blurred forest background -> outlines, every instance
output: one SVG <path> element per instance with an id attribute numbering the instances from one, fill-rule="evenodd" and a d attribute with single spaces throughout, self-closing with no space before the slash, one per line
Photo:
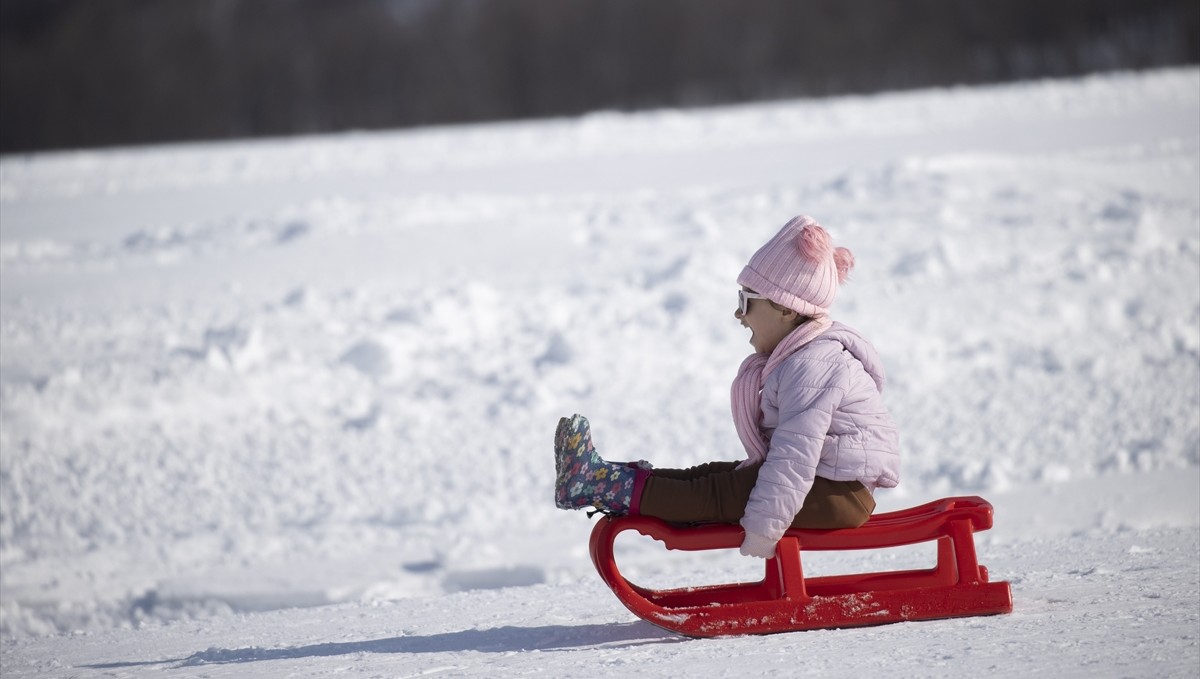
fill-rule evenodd
<path id="1" fill-rule="evenodd" d="M 1039 78 L 1200 62 L 1200 0 L 0 0 L 0 153 L 13 152 L 571 115 L 596 110 L 636 110 Z"/>

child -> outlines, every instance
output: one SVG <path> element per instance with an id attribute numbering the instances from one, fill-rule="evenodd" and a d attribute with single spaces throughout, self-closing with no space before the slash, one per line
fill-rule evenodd
<path id="1" fill-rule="evenodd" d="M 800 216 L 789 221 L 777 235 L 755 253 L 736 281 L 742 286 L 735 318 L 752 331 L 750 342 L 756 351 L 742 363 L 731 390 L 735 425 L 748 457 L 741 462 L 712 462 L 689 469 L 654 469 L 644 462 L 627 464 L 604 461 L 592 446 L 588 421 L 580 415 L 560 420 L 555 437 L 556 505 L 566 510 L 592 506 L 609 513 L 654 516 L 670 522 L 739 522 L 746 531 L 741 554 L 763 558 L 773 557 L 776 543 L 788 528 L 842 528 L 863 525 L 875 507 L 873 489 L 898 485 L 898 432 L 881 398 L 885 373 L 874 347 L 855 331 L 829 318 L 829 309 L 855 260 L 849 250 L 833 247 L 828 233 L 810 217 Z"/>

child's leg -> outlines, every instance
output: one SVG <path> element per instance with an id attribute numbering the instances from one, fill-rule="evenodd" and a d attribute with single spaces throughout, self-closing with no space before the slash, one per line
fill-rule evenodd
<path id="1" fill-rule="evenodd" d="M 803 506 L 793 522 L 791 527 L 816 529 L 852 528 L 860 526 L 868 520 L 876 505 L 870 492 L 858 481 L 841 482 L 828 480 L 822 477 L 816 477 L 812 489 L 806 498 Z"/>
<path id="2" fill-rule="evenodd" d="M 586 417 L 561 418 L 555 438 L 556 482 L 556 504 L 564 510 L 592 505 L 617 514 L 632 512 L 680 523 L 705 522 L 736 523 L 741 519 L 758 475 L 758 465 L 739 469 L 735 462 L 712 462 L 687 469 L 660 469 L 650 472 L 603 460 L 592 447 Z M 818 476 L 792 526 L 804 528 L 834 528 L 857 527 L 868 519 L 875 506 L 870 494 L 859 482 L 833 482 Z"/>
<path id="3" fill-rule="evenodd" d="M 715 462 L 683 470 L 653 470 L 644 483 L 640 501 L 637 505 L 640 514 L 678 523 L 710 522 L 735 523 L 740 520 L 758 475 L 758 465 L 738 470 L 736 463 Z"/>
<path id="4" fill-rule="evenodd" d="M 738 469 L 736 463 L 715 462 L 684 470 L 654 470 L 645 481 L 637 507 L 640 514 L 678 523 L 698 523 L 703 522 L 736 523 L 742 518 L 751 492 L 757 480 L 759 465 Z M 857 527 L 868 519 L 875 504 L 869 492 L 858 482 L 837 482 L 818 477 L 792 525 L 798 528 L 838 528 Z"/>
<path id="5" fill-rule="evenodd" d="M 738 463 L 734 462 L 710 462 L 698 466 L 682 469 L 656 468 L 652 470 L 652 475 L 658 477 L 682 480 L 687 480 L 700 478 L 716 472 L 726 472 L 735 469 Z"/>

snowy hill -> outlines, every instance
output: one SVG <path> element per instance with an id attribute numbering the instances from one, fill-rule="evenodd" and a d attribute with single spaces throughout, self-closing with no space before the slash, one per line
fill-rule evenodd
<path id="1" fill-rule="evenodd" d="M 1200 660 L 1200 76 L 1198 68 L 991 87 L 370 134 L 41 155 L 0 159 L 0 666 L 5 677 L 130 676 L 314 676 L 349 671 L 375 676 L 643 675 L 936 675 L 1192 676 Z M 834 314 L 875 341 L 890 371 L 886 399 L 903 431 L 902 486 L 876 495 L 882 512 L 946 495 L 982 494 L 996 505 L 996 528 L 977 537 L 981 562 L 1014 588 L 1013 615 L 707 641 L 680 639 L 633 618 L 598 580 L 587 557 L 588 518 L 552 507 L 551 437 L 558 416 L 579 411 L 591 417 L 601 453 L 674 467 L 741 455 L 729 414 L 728 384 L 750 345 L 733 317 L 737 272 L 757 246 L 797 212 L 816 216 L 859 262 Z M 732 554 L 677 554 L 635 541 L 622 546 L 626 574 L 648 584 L 705 584 L 757 576 L 762 563 Z M 819 554 L 809 569 L 817 573 L 928 565 L 933 551 L 918 547 L 877 553 Z"/>

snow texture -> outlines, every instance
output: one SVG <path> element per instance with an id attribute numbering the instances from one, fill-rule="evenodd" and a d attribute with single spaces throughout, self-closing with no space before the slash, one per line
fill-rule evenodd
<path id="1" fill-rule="evenodd" d="M 1200 69 L 1185 69 L 996 86 L 380 133 L 48 154 L 0 159 L 0 569 L 0 662 L 5 677 L 160 676 L 315 676 L 347 671 L 372 676 L 786 676 L 1195 676 L 1200 649 Z M 588 414 L 602 454 L 674 467 L 742 456 L 729 412 L 728 385 L 750 345 L 733 317 L 737 272 L 755 249 L 796 213 L 815 215 L 858 260 L 834 314 L 875 341 L 890 372 L 886 398 L 903 432 L 902 486 L 878 494 L 881 512 L 948 495 L 982 494 L 996 505 L 996 528 L 976 536 L 981 563 L 1014 587 L 1012 615 L 701 641 L 678 638 L 630 615 L 597 578 L 587 557 L 588 519 L 553 508 L 551 438 L 559 415 Z M 624 573 L 651 587 L 712 584 L 756 577 L 762 562 L 729 553 L 673 553 L 634 538 L 618 545 Z M 897 550 L 811 555 L 809 574 L 929 566 L 933 552 L 923 545 Z"/>

